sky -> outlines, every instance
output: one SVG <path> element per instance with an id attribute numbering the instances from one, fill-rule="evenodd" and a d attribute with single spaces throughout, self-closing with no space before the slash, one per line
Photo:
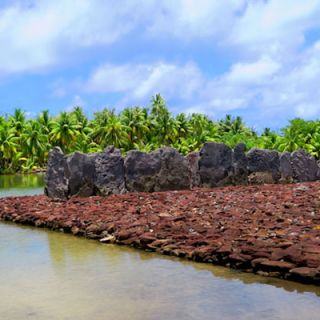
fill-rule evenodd
<path id="1" fill-rule="evenodd" d="M 288 120 L 298 116 L 307 119 L 320 119 L 320 0 L 92 0 L 0 0 L 0 114 L 5 115 L 13 112 L 14 108 L 22 108 L 31 118 L 42 110 L 49 109 L 52 114 L 72 109 L 76 105 L 82 106 L 89 116 L 105 107 L 115 108 L 119 112 L 125 107 L 138 105 L 149 106 L 152 95 L 159 93 L 166 99 L 169 108 L 174 114 L 199 112 L 204 113 L 216 120 L 229 114 L 242 116 L 248 125 L 257 129 L 267 127 L 278 129 L 286 125 Z"/>

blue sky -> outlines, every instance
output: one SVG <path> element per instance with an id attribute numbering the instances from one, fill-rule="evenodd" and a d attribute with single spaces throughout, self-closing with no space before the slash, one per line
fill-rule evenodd
<path id="1" fill-rule="evenodd" d="M 259 129 L 267 126 L 277 129 L 285 125 L 288 119 L 295 117 L 315 119 L 320 117 L 320 0 L 173 0 L 76 0 L 35 1 L 29 0 L 12 1 L 0 0 L 0 114 L 11 113 L 15 107 L 20 107 L 32 117 L 45 108 L 54 114 L 81 104 L 88 115 L 105 107 L 113 107 L 120 111 L 124 107 L 138 105 L 148 106 L 152 95 L 160 93 L 164 96 L 172 112 L 202 112 L 214 119 L 219 119 L 228 113 L 242 116 L 248 125 Z"/>

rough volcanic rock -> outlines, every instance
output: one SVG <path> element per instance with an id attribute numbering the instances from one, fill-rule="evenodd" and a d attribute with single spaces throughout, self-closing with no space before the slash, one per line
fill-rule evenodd
<path id="1" fill-rule="evenodd" d="M 280 171 L 281 177 L 280 182 L 285 183 L 289 183 L 293 182 L 293 170 L 291 162 L 291 153 L 288 152 L 284 152 L 280 154 Z"/>
<path id="2" fill-rule="evenodd" d="M 293 278 L 299 278 L 296 280 L 311 280 L 315 278 L 315 277 L 319 278 L 320 276 L 320 270 L 319 270 L 315 268 L 302 267 L 298 267 L 298 268 L 291 269 L 290 272 Z"/>
<path id="3" fill-rule="evenodd" d="M 188 189 L 201 186 L 208 187 L 224 186 L 229 184 L 240 185 L 272 183 L 282 182 L 286 183 L 295 181 L 302 182 L 320 179 L 320 167 L 314 157 L 302 150 L 291 153 L 284 153 L 280 154 L 276 151 L 254 149 L 245 154 L 245 144 L 238 144 L 233 151 L 223 143 L 207 142 L 199 152 L 193 152 L 184 158 L 177 150 L 170 148 L 162 148 L 150 153 L 145 153 L 137 151 L 130 151 L 124 161 L 119 150 L 109 147 L 103 152 L 94 154 L 84 154 L 77 152 L 66 157 L 59 148 L 53 149 L 50 154 L 46 179 L 46 186 L 45 191 L 50 197 L 64 199 L 74 195 L 79 196 L 106 195 L 124 193 L 128 191 L 143 191 L 147 192 Z"/>
<path id="4" fill-rule="evenodd" d="M 188 169 L 188 162 L 176 149 L 167 147 L 165 148 L 161 148 L 155 151 L 155 153 L 159 153 L 161 164 L 160 171 L 156 180 L 155 191 L 179 190 L 188 189 L 190 188 L 190 178 Z"/>
<path id="5" fill-rule="evenodd" d="M 190 188 L 190 181 L 188 165 L 188 161 L 176 150 L 172 148 L 162 148 L 150 153 L 144 153 L 136 150 L 130 151 L 124 161 L 125 167 L 125 177 L 127 189 L 130 191 L 143 191 L 147 192 L 173 190 L 188 189 Z"/>
<path id="6" fill-rule="evenodd" d="M 263 183 L 270 183 L 269 179 L 270 175 L 266 174 L 256 174 L 259 173 L 264 173 L 268 172 L 272 174 L 272 183 L 277 183 L 281 176 L 280 173 L 280 165 L 279 152 L 271 150 L 251 149 L 247 154 L 248 164 L 249 180 L 251 174 L 254 173 L 262 179 L 264 175 L 268 179 Z"/>
<path id="7" fill-rule="evenodd" d="M 4 220 L 69 232 L 75 235 L 95 239 L 99 239 L 103 242 L 130 245 L 141 249 L 199 261 L 225 265 L 264 275 L 312 283 L 320 286 L 320 199 L 320 181 L 295 184 L 277 184 L 257 186 L 230 186 L 222 188 L 144 193 L 129 193 L 107 197 L 70 198 L 66 201 L 57 201 L 45 196 L 6 197 L 0 200 L 0 220 Z"/>
<path id="8" fill-rule="evenodd" d="M 66 158 L 66 166 L 65 175 L 68 181 L 68 196 L 80 196 L 84 197 L 94 195 L 93 183 L 95 172 L 94 164 L 90 155 L 85 154 L 78 152 L 73 153 Z"/>
<path id="9" fill-rule="evenodd" d="M 201 182 L 204 187 L 208 187 L 221 186 L 229 184 L 232 182 L 233 169 L 232 164 L 232 151 L 229 147 L 222 143 L 209 142 L 205 143 L 200 152 L 199 167 L 199 171 L 201 179 Z"/>
<path id="10" fill-rule="evenodd" d="M 133 151 L 129 151 L 124 161 L 126 186 L 128 191 L 137 191 L 154 192 L 155 188 L 157 176 L 160 171 L 161 165 L 160 154 L 156 152 L 146 153 L 135 150 L 131 150 Z"/>
<path id="11" fill-rule="evenodd" d="M 248 183 L 251 184 L 270 184 L 275 183 L 272 172 L 254 172 L 248 175 Z"/>
<path id="12" fill-rule="evenodd" d="M 284 261 L 280 261 L 264 260 L 259 264 L 262 270 L 265 270 L 269 272 L 276 271 L 288 271 L 293 268 L 295 267 L 295 265 L 289 262 Z"/>
<path id="13" fill-rule="evenodd" d="M 236 146 L 233 151 L 232 165 L 233 167 L 233 176 L 232 181 L 233 179 L 233 184 L 238 185 L 244 185 L 248 184 L 248 172 L 247 167 L 248 161 L 245 152 L 246 148 L 245 144 L 241 143 Z"/>
<path id="14" fill-rule="evenodd" d="M 45 177 L 45 194 L 51 198 L 66 199 L 68 196 L 68 181 L 65 175 L 66 161 L 66 157 L 62 151 L 59 147 L 55 147 L 49 152 L 47 169 Z"/>
<path id="15" fill-rule="evenodd" d="M 303 150 L 299 150 L 294 152 L 291 154 L 291 161 L 293 172 L 293 176 L 295 181 L 302 182 L 309 181 L 313 181 L 317 179 L 318 172 L 319 168 L 315 159 L 315 158 L 305 151 Z"/>
<path id="16" fill-rule="evenodd" d="M 124 161 L 121 155 L 120 150 L 116 149 L 112 146 L 108 146 L 104 152 L 98 153 L 93 156 L 93 161 L 95 170 L 94 185 L 94 190 L 97 195 L 121 194 L 126 192 L 125 182 L 124 165 Z"/>
<path id="17" fill-rule="evenodd" d="M 201 180 L 199 170 L 199 162 L 200 156 L 199 152 L 190 152 L 186 157 L 188 164 L 190 179 L 190 188 L 197 187 L 199 187 L 201 183 Z"/>

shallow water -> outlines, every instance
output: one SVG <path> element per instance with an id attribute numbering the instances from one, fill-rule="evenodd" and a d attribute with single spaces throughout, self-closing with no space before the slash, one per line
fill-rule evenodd
<path id="1" fill-rule="evenodd" d="M 30 174 L 28 175 L 0 175 L 0 197 L 13 196 L 33 195 L 44 194 L 44 174 Z"/>
<path id="2" fill-rule="evenodd" d="M 319 287 L 257 276 L 238 272 L 225 268 L 191 262 L 144 252 L 124 247 L 111 245 L 103 245 L 98 242 L 56 232 L 4 223 L 0 223 L 0 320 L 37 319 L 77 320 L 86 319 L 140 320 L 175 319 L 187 320 L 191 319 L 214 320 L 227 319 L 247 320 L 263 319 L 318 320 L 320 316 L 320 291 Z M 17 195 L 7 187 L 6 194 Z M 20 188 L 20 195 L 24 191 L 31 192 L 26 188 Z M 38 187 L 34 184 L 31 191 Z"/>
<path id="3" fill-rule="evenodd" d="M 319 319 L 320 309 L 320 288 L 240 273 L 221 267 L 199 264 L 142 252 L 128 248 L 110 245 L 102 245 L 97 242 L 54 232 L 0 223 L 0 319 L 136 319 L 247 319 L 315 319 Z"/>

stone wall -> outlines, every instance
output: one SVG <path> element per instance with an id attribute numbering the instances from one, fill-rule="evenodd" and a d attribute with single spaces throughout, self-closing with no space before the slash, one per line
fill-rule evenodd
<path id="1" fill-rule="evenodd" d="M 320 180 L 320 167 L 315 158 L 303 150 L 296 151 L 292 153 L 281 153 L 271 150 L 252 149 L 246 154 L 244 144 L 237 145 L 234 150 L 222 143 L 207 142 L 199 152 L 193 152 L 184 157 L 175 149 L 167 147 L 159 149 L 150 153 L 146 153 L 134 150 L 129 152 L 124 159 L 119 150 L 108 146 L 104 152 L 91 154 L 76 153 L 69 155 L 64 155 L 60 148 L 56 147 L 50 151 L 45 181 L 46 183 L 45 192 L 50 198 L 67 199 L 73 196 L 84 196 L 120 194 L 127 192 L 148 192 L 174 190 L 189 189 L 196 187 L 211 187 L 231 185 L 302 182 Z"/>

